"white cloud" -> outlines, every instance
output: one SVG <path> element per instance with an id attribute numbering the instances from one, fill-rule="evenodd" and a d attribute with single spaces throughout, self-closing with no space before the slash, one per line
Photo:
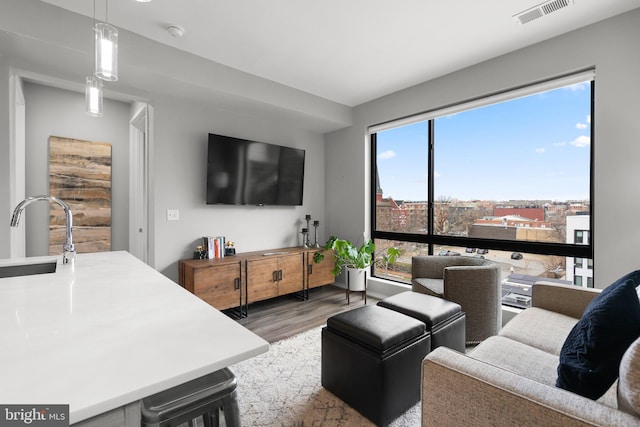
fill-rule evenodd
<path id="1" fill-rule="evenodd" d="M 439 172 L 435 171 L 434 173 L 434 177 L 437 178 L 439 178 L 441 176 Z"/>
<path id="2" fill-rule="evenodd" d="M 573 91 L 580 91 L 588 89 L 590 86 L 590 82 L 581 82 L 583 83 L 578 83 L 568 86 L 565 87 L 565 89 Z"/>
<path id="3" fill-rule="evenodd" d="M 388 151 L 383 152 L 378 155 L 378 159 L 382 160 L 389 159 L 390 159 L 396 156 L 396 154 L 395 152 L 391 150 L 386 150 Z"/>
<path id="4" fill-rule="evenodd" d="M 544 154 L 545 150 L 545 148 L 541 147 L 542 148 L 538 148 L 534 151 L 539 154 Z"/>
<path id="5" fill-rule="evenodd" d="M 554 147 L 561 147 L 566 145 L 566 142 L 556 142 L 552 144 Z"/>
<path id="6" fill-rule="evenodd" d="M 584 129 L 588 128 L 588 127 L 591 122 L 591 115 L 587 115 L 586 118 L 586 123 L 577 123 L 576 126 L 577 129 Z"/>
<path id="7" fill-rule="evenodd" d="M 580 136 L 570 143 L 572 145 L 579 148 L 583 148 L 590 145 L 590 137 L 586 136 Z"/>

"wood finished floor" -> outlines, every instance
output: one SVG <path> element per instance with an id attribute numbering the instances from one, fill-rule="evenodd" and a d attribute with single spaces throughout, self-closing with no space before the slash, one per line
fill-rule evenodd
<path id="1" fill-rule="evenodd" d="M 344 289 L 331 285 L 321 287 L 310 290 L 310 295 L 308 301 L 303 301 L 292 295 L 288 295 L 256 303 L 249 305 L 248 317 L 237 320 L 241 324 L 270 343 L 293 336 L 310 329 L 324 325 L 327 319 L 335 314 L 362 306 L 364 302 L 359 294 L 351 293 L 350 302 L 348 306 Z M 375 304 L 379 300 L 367 295 L 367 304 Z"/>

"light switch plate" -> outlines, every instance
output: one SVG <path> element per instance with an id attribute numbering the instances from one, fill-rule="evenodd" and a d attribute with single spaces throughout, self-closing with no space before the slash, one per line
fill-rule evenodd
<path id="1" fill-rule="evenodd" d="M 167 212 L 167 221 L 179 221 L 179 210 L 175 209 L 168 209 Z"/>

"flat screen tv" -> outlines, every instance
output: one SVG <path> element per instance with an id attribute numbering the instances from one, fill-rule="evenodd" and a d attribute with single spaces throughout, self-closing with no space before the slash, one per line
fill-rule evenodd
<path id="1" fill-rule="evenodd" d="M 305 150 L 213 134 L 208 135 L 207 186 L 206 204 L 254 205 L 280 205 L 291 206 L 302 205 L 303 195 Z"/>

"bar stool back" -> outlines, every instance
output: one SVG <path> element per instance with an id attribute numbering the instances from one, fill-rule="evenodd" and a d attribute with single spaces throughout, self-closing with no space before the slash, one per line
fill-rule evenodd
<path id="1" fill-rule="evenodd" d="M 230 427 L 241 427 L 240 417 L 236 391 L 237 385 L 235 375 L 227 368 L 215 372 L 158 393 L 143 399 L 141 404 L 142 422 L 142 427 L 176 427 L 186 423 L 190 427 L 197 425 L 197 419 L 202 418 L 205 427 L 219 427 L 219 411 L 224 412 L 225 426 Z"/>

